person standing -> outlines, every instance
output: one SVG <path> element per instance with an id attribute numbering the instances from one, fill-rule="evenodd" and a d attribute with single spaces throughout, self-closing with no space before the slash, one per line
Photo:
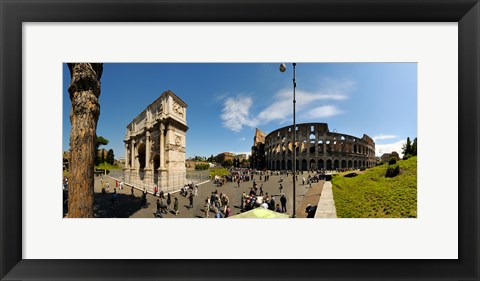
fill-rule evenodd
<path id="1" fill-rule="evenodd" d="M 283 194 L 283 187 L 281 183 L 279 188 L 280 194 Z"/>
<path id="2" fill-rule="evenodd" d="M 225 218 L 229 217 L 231 212 L 231 209 L 227 204 L 225 214 Z"/>
<path id="3" fill-rule="evenodd" d="M 209 213 L 210 207 L 209 200 L 208 197 L 205 201 L 204 211 L 205 215 L 205 218 L 209 218 Z"/>
<path id="4" fill-rule="evenodd" d="M 273 195 L 272 194 L 269 205 L 269 209 L 274 211 L 275 209 L 275 199 Z"/>
<path id="5" fill-rule="evenodd" d="M 198 195 L 198 187 L 199 186 L 195 185 L 194 194 L 195 197 L 199 196 Z"/>
<path id="6" fill-rule="evenodd" d="M 287 211 L 286 204 L 287 200 L 285 194 L 282 194 L 281 198 L 280 199 L 281 205 L 281 209 L 282 213 L 286 213 Z"/>
<path id="7" fill-rule="evenodd" d="M 114 192 L 112 196 L 112 204 L 116 204 L 115 203 L 117 197 L 117 193 L 116 188 L 114 188 Z"/>
<path id="8" fill-rule="evenodd" d="M 228 208 L 229 203 L 229 199 L 227 195 L 224 195 L 224 204 L 225 208 L 224 213 L 226 213 Z"/>
<path id="9" fill-rule="evenodd" d="M 179 212 L 178 209 L 179 208 L 178 204 L 178 200 L 175 196 L 174 201 L 174 211 L 176 216 L 177 216 Z"/>
<path id="10" fill-rule="evenodd" d="M 263 184 L 261 184 L 259 189 L 260 195 L 261 196 L 263 196 L 264 195 Z"/>
<path id="11" fill-rule="evenodd" d="M 158 188 L 156 184 L 154 184 L 154 192 L 153 196 L 156 196 L 158 191 Z"/>
<path id="12" fill-rule="evenodd" d="M 161 205 L 159 199 L 157 199 L 156 204 L 156 209 L 157 209 L 155 214 L 153 215 L 156 217 L 162 217 L 161 212 Z"/>
<path id="13" fill-rule="evenodd" d="M 279 204 L 276 204 L 275 211 L 276 212 L 282 213 L 282 211 Z"/>

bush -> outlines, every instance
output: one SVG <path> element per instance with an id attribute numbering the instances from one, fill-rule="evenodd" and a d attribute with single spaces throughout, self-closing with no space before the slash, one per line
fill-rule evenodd
<path id="1" fill-rule="evenodd" d="M 196 164 L 195 166 L 195 170 L 208 170 L 209 168 L 209 164 Z"/>
<path id="2" fill-rule="evenodd" d="M 344 177 L 350 177 L 348 178 L 355 177 L 359 174 L 353 172 L 351 173 L 347 173 L 349 174 L 344 175 Z"/>
<path id="3" fill-rule="evenodd" d="M 360 170 L 361 171 L 365 171 L 366 169 L 366 167 L 360 167 L 359 171 Z"/>
<path id="4" fill-rule="evenodd" d="M 400 171 L 400 169 L 399 165 L 394 166 L 396 167 L 389 166 L 387 169 L 385 176 L 386 177 L 392 178 L 398 175 Z"/>
<path id="5" fill-rule="evenodd" d="M 390 165 L 395 165 L 397 161 L 396 162 L 396 158 L 391 158 L 388 163 Z"/>

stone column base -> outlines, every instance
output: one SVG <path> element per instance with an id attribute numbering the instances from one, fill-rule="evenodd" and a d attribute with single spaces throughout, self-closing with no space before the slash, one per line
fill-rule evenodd
<path id="1" fill-rule="evenodd" d="M 153 174 L 153 170 L 149 168 L 145 168 L 144 171 L 145 174 L 144 175 L 143 184 L 146 185 L 147 191 L 151 192 L 152 194 L 154 191 L 154 183 Z"/>
<path id="2" fill-rule="evenodd" d="M 158 180 L 157 185 L 159 189 L 159 191 L 162 190 L 165 192 L 163 193 L 167 193 L 168 189 L 168 171 L 165 169 L 158 169 Z"/>

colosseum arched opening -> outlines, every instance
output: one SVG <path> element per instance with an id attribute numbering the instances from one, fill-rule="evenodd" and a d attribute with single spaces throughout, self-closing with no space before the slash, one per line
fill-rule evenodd
<path id="1" fill-rule="evenodd" d="M 326 123 L 305 123 L 297 125 L 296 129 L 295 146 L 293 140 L 292 126 L 283 127 L 265 135 L 264 143 L 261 144 L 265 152 L 261 155 L 266 158 L 265 161 L 256 161 L 256 163 L 265 163 L 266 167 L 253 167 L 258 169 L 285 170 L 292 170 L 293 149 L 296 153 L 296 169 L 304 171 L 322 169 L 330 170 L 351 169 L 355 169 L 374 166 L 375 161 L 375 144 L 372 138 L 365 134 L 361 138 L 346 134 L 337 132 L 331 132 Z"/>

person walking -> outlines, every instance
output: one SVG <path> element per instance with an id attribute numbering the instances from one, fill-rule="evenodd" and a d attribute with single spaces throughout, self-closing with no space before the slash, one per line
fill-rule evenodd
<path id="1" fill-rule="evenodd" d="M 179 212 L 178 209 L 179 208 L 178 204 L 178 200 L 175 196 L 174 201 L 174 211 L 176 216 L 177 216 Z"/>
<path id="2" fill-rule="evenodd" d="M 142 205 L 146 205 L 147 201 L 147 192 L 145 187 L 142 195 Z"/>
<path id="3" fill-rule="evenodd" d="M 199 186 L 195 185 L 194 194 L 195 197 L 199 196 L 198 195 L 198 187 Z"/>
<path id="4" fill-rule="evenodd" d="M 263 184 L 261 184 L 259 189 L 260 195 L 261 196 L 263 196 L 264 195 Z"/>
<path id="5" fill-rule="evenodd" d="M 283 194 L 283 187 L 281 183 L 279 188 L 280 194 Z"/>
<path id="6" fill-rule="evenodd" d="M 153 196 L 156 196 L 158 191 L 158 188 L 156 184 L 154 184 L 154 192 Z"/>
<path id="7" fill-rule="evenodd" d="M 166 200 L 167 205 L 167 209 L 170 210 L 171 198 L 171 196 L 169 192 L 167 195 L 167 202 Z"/>
<path id="8" fill-rule="evenodd" d="M 190 209 L 193 208 L 193 200 L 194 196 L 190 191 L 189 200 L 189 207 Z"/>
<path id="9" fill-rule="evenodd" d="M 281 208 L 282 213 L 286 213 L 287 211 L 286 204 L 287 200 L 285 194 L 282 194 L 281 198 L 280 196 Z"/>
<path id="10" fill-rule="evenodd" d="M 153 215 L 156 217 L 162 217 L 161 210 L 161 205 L 159 199 L 157 199 L 156 204 L 156 213 Z"/>

